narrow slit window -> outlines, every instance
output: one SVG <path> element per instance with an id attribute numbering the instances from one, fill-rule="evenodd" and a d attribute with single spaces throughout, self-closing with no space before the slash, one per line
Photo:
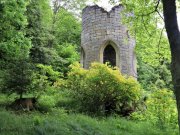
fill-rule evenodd
<path id="1" fill-rule="evenodd" d="M 85 52 L 83 48 L 81 48 L 81 62 L 84 69 L 85 67 L 85 59 L 86 55 L 85 57 Z"/>

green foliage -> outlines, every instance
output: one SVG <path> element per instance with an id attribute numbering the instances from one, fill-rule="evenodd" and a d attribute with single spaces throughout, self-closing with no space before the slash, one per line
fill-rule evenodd
<path id="1" fill-rule="evenodd" d="M 27 61 L 23 59 L 21 60 L 17 60 L 12 63 L 11 62 L 8 66 L 9 69 L 7 71 L 6 75 L 5 75 L 3 80 L 4 82 L 2 89 L 3 92 L 6 93 L 10 94 L 15 93 L 19 94 L 22 98 L 22 94 L 29 92 L 30 92 L 30 87 L 32 83 L 32 75 L 31 64 Z"/>
<path id="2" fill-rule="evenodd" d="M 24 16 L 26 9 L 27 4 L 26 2 L 21 0 L 22 1 L 11 0 L 13 1 L 0 1 L 1 12 L 0 13 L 0 59 L 1 57 L 0 62 L 1 67 L 0 67 L 1 84 L 2 82 L 1 90 L 6 93 L 10 93 L 10 94 L 15 92 L 21 95 L 21 94 L 26 92 L 29 91 L 29 86 L 31 82 L 31 76 L 30 65 L 28 61 L 29 53 L 30 47 L 31 49 L 31 44 L 30 39 L 26 37 L 25 28 L 27 24 L 26 16 Z M 21 67 L 18 66 L 21 65 Z"/>
<path id="3" fill-rule="evenodd" d="M 61 75 L 59 72 L 53 70 L 52 66 L 48 66 L 41 64 L 39 64 L 38 63 L 37 68 L 39 68 L 39 72 L 40 74 L 48 77 L 49 82 L 51 82 L 51 85 L 58 80 Z"/>
<path id="4" fill-rule="evenodd" d="M 0 108 L 4 108 L 11 103 L 14 99 L 13 97 L 12 99 L 12 95 L 10 96 L 5 95 L 7 94 L 2 94 L 1 92 L 0 97 Z"/>
<path id="5" fill-rule="evenodd" d="M 32 89 L 37 90 L 34 92 L 38 95 L 40 95 L 46 90 L 48 89 L 46 88 L 49 88 L 54 85 L 54 84 L 59 82 L 60 84 L 61 78 L 60 80 L 61 75 L 58 71 L 54 71 L 52 67 L 53 66 L 49 66 L 41 64 L 37 64 L 37 68 L 36 72 L 34 72 L 32 80 L 33 81 L 32 84 Z"/>
<path id="6" fill-rule="evenodd" d="M 74 1 L 66 0 L 52 0 L 54 14 L 58 13 L 60 9 L 63 9 L 61 8 L 68 10 L 68 11 L 73 13 L 74 14 L 78 16 L 80 16 L 80 14 L 82 10 L 86 5 L 86 2 L 90 2 L 89 0 L 72 0 Z M 95 2 L 100 1 L 98 0 L 91 0 L 91 2 Z"/>
<path id="7" fill-rule="evenodd" d="M 172 83 L 172 79 L 170 71 L 170 66 L 169 64 L 165 62 L 158 66 L 153 66 L 148 63 L 144 63 L 143 61 L 139 60 L 138 73 L 138 80 L 142 86 L 145 90 L 150 92 L 151 91 L 156 89 L 156 90 L 165 88 L 172 89 L 173 89 Z"/>
<path id="8" fill-rule="evenodd" d="M 144 89 L 146 90 L 159 89 L 166 88 L 170 89 L 172 88 L 171 77 L 169 68 L 170 62 L 171 57 L 169 45 L 167 38 L 164 33 L 165 33 L 165 30 L 163 24 L 163 20 L 156 11 L 155 9 L 157 4 L 159 5 L 158 8 L 159 13 L 161 13 L 162 9 L 162 5 L 160 1 L 156 1 L 154 0 L 150 1 L 130 0 L 121 0 L 120 3 L 124 5 L 124 12 L 122 13 L 123 17 L 124 23 L 129 27 L 131 35 L 135 37 L 136 41 L 136 52 L 138 59 L 138 76 L 139 76 L 138 80 L 142 84 Z"/>
<path id="9" fill-rule="evenodd" d="M 72 112 L 75 113 L 79 111 L 78 109 L 79 107 L 74 99 L 71 98 L 71 95 L 69 91 L 67 90 L 61 90 L 61 91 L 57 97 L 56 98 L 56 107 L 58 108 L 62 108 L 66 110 L 67 112 L 72 113 Z"/>
<path id="10" fill-rule="evenodd" d="M 56 102 L 54 98 L 52 96 L 45 95 L 41 96 L 38 100 L 38 110 L 40 110 L 42 112 L 48 112 L 52 111 L 52 110 L 55 106 Z"/>
<path id="11" fill-rule="evenodd" d="M 54 63 L 54 66 L 57 70 L 61 72 L 66 76 L 66 75 L 69 70 L 69 65 L 70 65 L 75 62 L 78 61 L 79 61 L 80 57 L 79 59 L 79 53 L 77 51 L 77 46 L 75 45 L 73 45 L 69 43 L 65 43 L 61 45 L 58 45 L 56 49 L 56 50 L 58 54 L 58 56 L 59 56 L 64 60 L 62 60 L 59 62 Z"/>
<path id="12" fill-rule="evenodd" d="M 77 10 L 85 6 L 86 0 L 63 1 L 55 0 L 60 2 L 60 7 L 53 13 L 49 4 L 49 0 L 32 0 L 28 1 L 18 0 L 1 0 L 0 5 L 0 90 L 9 94 L 15 93 L 20 95 L 25 94 L 35 94 L 38 98 L 39 110 L 45 113 L 43 115 L 33 111 L 33 113 L 17 115 L 0 108 L 0 134 L 4 135 L 35 134 L 69 134 L 67 135 L 86 134 L 91 135 L 95 134 L 100 135 L 134 134 L 142 135 L 147 134 L 151 135 L 168 134 L 177 134 L 177 114 L 174 96 L 171 91 L 166 90 L 162 88 L 172 89 L 171 80 L 169 68 L 170 64 L 170 55 L 168 43 L 164 35 L 164 31 L 160 29 L 162 22 L 158 17 L 157 12 L 152 12 L 157 3 L 154 1 L 124 0 L 120 1 L 124 4 L 126 18 L 124 20 L 130 28 L 132 36 L 136 31 L 136 40 L 137 46 L 136 50 L 138 58 L 138 70 L 139 80 L 143 87 L 150 95 L 145 104 L 147 108 L 142 109 L 132 114 L 132 118 L 138 120 L 146 121 L 147 122 L 130 121 L 116 117 L 101 120 L 77 114 L 70 114 L 73 112 L 82 111 L 95 114 L 103 114 L 117 113 L 123 115 L 128 115 L 138 107 L 141 100 L 142 92 L 138 83 L 131 78 L 125 77 L 120 74 L 118 69 L 112 69 L 105 65 L 94 63 L 89 70 L 82 69 L 79 64 L 74 64 L 69 68 L 68 66 L 79 59 L 81 23 L 73 14 L 78 14 Z M 0 107 L 3 108 L 14 100 L 15 94 L 8 98 L 4 95 L 0 95 Z M 67 80 L 63 80 L 60 72 L 65 75 L 70 70 Z M 58 107 L 65 108 L 69 114 L 65 113 L 64 110 L 58 110 Z M 32 64 L 29 59 L 29 53 L 32 61 Z M 128 14 L 133 11 L 134 15 Z M 161 3 L 160 5 L 160 13 L 161 11 Z M 66 86 L 65 90 L 62 86 Z"/>
<path id="13" fill-rule="evenodd" d="M 161 89 L 163 90 L 157 90 L 153 92 L 147 100 L 146 102 L 146 106 L 147 108 L 144 113 L 140 112 L 135 112 L 132 116 L 134 119 L 147 120 L 150 122 L 151 122 L 154 124 L 159 125 L 160 128 L 167 128 L 167 126 L 173 127 L 173 128 L 177 127 L 177 114 L 176 103 L 174 95 L 172 91 L 165 89 Z"/>
<path id="14" fill-rule="evenodd" d="M 68 114 L 66 113 L 62 110 L 54 110 L 51 112 L 47 114 L 37 113 L 39 112 L 18 115 L 1 109 L 0 112 L 0 134 L 3 135 L 22 135 L 20 134 L 27 135 L 38 135 L 42 134 L 47 135 L 82 135 L 95 135 L 93 134 L 100 135 L 146 135 L 177 135 L 178 133 L 178 129 L 172 129 L 168 126 L 166 131 L 162 130 L 158 129 L 160 128 L 152 125 L 152 124 L 145 122 L 135 122 L 120 118 L 116 117 L 112 117 L 103 119 L 99 119 L 89 117 L 84 115 L 76 114 Z"/>
<path id="15" fill-rule="evenodd" d="M 0 116 L 1 114 L 0 118 L 1 116 L 0 123 L 0 134 L 3 135 L 18 135 L 22 134 L 27 135 L 31 135 L 32 133 L 32 126 L 33 122 L 31 125 L 31 119 L 29 118 L 24 119 L 24 115 L 20 115 L 22 116 L 20 117 L 14 114 L 11 114 L 11 113 L 1 109 Z M 30 126 L 27 126 L 28 125 Z"/>
<path id="16" fill-rule="evenodd" d="M 157 124 L 163 126 L 167 124 L 167 125 L 174 126 L 178 126 L 172 124 L 177 124 L 177 116 L 176 103 L 175 98 L 173 92 L 165 89 L 164 90 L 154 91 L 156 92 L 152 93 L 151 97 L 148 101 L 147 99 L 147 107 L 148 107 L 147 111 L 147 115 L 149 115 L 153 117 L 149 119 L 151 119 L 155 120 L 156 123 L 157 121 Z M 156 118 L 153 118 L 154 117 Z"/>
<path id="17" fill-rule="evenodd" d="M 21 0 L 22 1 L 11 0 L 13 1 L 0 1 L 0 5 L 1 9 L 0 14 L 0 56 L 0 65 L 4 68 L 8 63 L 14 61 L 12 60 L 17 60 L 21 58 L 28 58 L 29 52 L 29 50 L 31 46 L 30 41 L 29 39 L 25 37 L 25 28 L 27 23 L 26 16 L 24 16 L 24 14 L 26 10 L 26 2 Z"/>
<path id="18" fill-rule="evenodd" d="M 55 44 L 58 45 L 60 45 L 64 43 L 67 43 L 76 44 L 79 48 L 80 44 L 80 39 L 81 35 L 80 37 L 81 31 L 81 25 L 79 20 L 73 16 L 73 14 L 68 12 L 67 10 L 63 9 L 62 9 L 55 15 L 54 30 L 54 34 L 56 38 L 55 40 L 56 40 Z"/>
<path id="19" fill-rule="evenodd" d="M 66 77 L 66 74 L 69 70 L 68 66 L 74 62 L 79 60 L 79 57 L 78 50 L 80 50 L 80 41 L 81 27 L 80 22 L 73 14 L 62 8 L 62 9 L 59 10 L 59 12 L 54 14 L 52 30 L 53 36 L 54 34 L 54 38 L 52 41 L 53 48 L 50 52 L 48 48 L 49 53 L 47 53 L 46 60 L 47 58 L 49 62 L 57 71 L 62 72 Z"/>
<path id="20" fill-rule="evenodd" d="M 43 123 L 44 122 L 42 118 L 39 116 L 35 116 L 33 120 L 33 124 L 36 126 L 37 126 Z"/>
<path id="21" fill-rule="evenodd" d="M 71 64 L 74 63 L 74 62 L 79 60 L 80 58 L 79 57 L 79 53 L 77 53 L 76 49 L 78 48 L 74 45 L 66 43 L 64 43 L 64 44 L 57 47 L 58 54 Z"/>
<path id="22" fill-rule="evenodd" d="M 49 66 L 41 64 L 37 64 L 36 68 L 37 68 L 35 73 L 34 71 L 33 78 L 32 89 L 35 90 L 34 95 L 36 95 L 37 98 L 38 96 L 38 107 L 37 107 L 39 111 L 44 112 L 48 112 L 52 110 L 55 106 L 58 101 L 59 96 L 60 96 L 57 90 L 62 84 L 63 86 L 64 80 L 60 78 L 62 77 L 62 76 L 60 72 L 53 70 L 52 66 Z"/>
<path id="23" fill-rule="evenodd" d="M 86 70 L 80 67 L 80 65 L 76 63 L 70 67 L 72 68 L 68 75 L 67 86 L 72 92 L 74 98 L 78 103 L 79 101 L 79 107 L 84 111 L 93 113 L 106 114 L 114 112 L 119 113 L 123 115 L 127 115 L 131 111 L 135 110 L 137 102 L 140 100 L 141 96 L 141 92 L 140 87 L 137 81 L 136 81 L 132 78 L 125 77 L 121 75 L 118 69 L 112 69 L 106 65 L 96 63 L 92 64 L 89 70 Z"/>
<path id="24" fill-rule="evenodd" d="M 53 40 L 53 37 L 51 33 L 52 23 L 52 16 L 53 16 L 51 8 L 49 4 L 49 0 L 31 0 L 28 5 L 27 8 L 26 14 L 27 16 L 28 24 L 26 28 L 27 36 L 27 37 L 31 38 L 32 43 L 32 47 L 30 55 L 33 62 L 36 63 L 40 63 L 47 64 L 47 57 L 45 56 L 47 52 L 47 48 L 51 46 L 51 40 Z"/>

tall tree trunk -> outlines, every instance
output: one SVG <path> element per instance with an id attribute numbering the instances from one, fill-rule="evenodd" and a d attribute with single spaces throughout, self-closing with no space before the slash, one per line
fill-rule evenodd
<path id="1" fill-rule="evenodd" d="M 178 123 L 180 128 L 180 34 L 177 21 L 176 6 L 176 0 L 162 0 L 163 6 L 163 8 L 164 20 L 167 33 L 170 46 L 171 50 L 171 56 L 172 63 L 171 68 L 171 72 L 173 80 L 174 87 L 174 91 L 176 98 L 178 114 Z"/>

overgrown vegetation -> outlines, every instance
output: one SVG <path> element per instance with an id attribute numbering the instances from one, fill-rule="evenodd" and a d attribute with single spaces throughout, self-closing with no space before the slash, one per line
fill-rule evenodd
<path id="1" fill-rule="evenodd" d="M 154 22 L 153 18 L 157 19 L 155 15 L 148 18 L 143 18 L 143 23 L 149 23 L 149 27 L 142 27 L 142 19 L 130 17 L 124 19 L 125 23 L 131 22 L 131 34 L 136 31 L 137 48 L 136 49 L 138 61 L 138 81 L 132 78 L 121 74 L 117 68 L 108 66 L 107 64 L 93 63 L 88 70 L 82 68 L 78 62 L 80 58 L 80 43 L 81 21 L 76 14 L 85 4 L 86 0 L 60 1 L 54 0 L 52 5 L 49 0 L 13 0 L 9 1 L 5 0 L 1 0 L 0 3 L 0 98 L 0 135 L 25 135 L 36 134 L 81 135 L 142 135 L 146 134 L 153 135 L 174 135 L 178 134 L 177 115 L 176 104 L 172 89 L 173 89 L 170 73 L 170 55 L 168 43 L 166 38 L 162 33 L 160 42 L 159 35 L 163 32 L 155 26 L 162 21 Z M 131 1 L 127 1 L 127 11 L 131 11 L 133 7 L 139 7 L 133 12 L 138 15 L 140 10 L 144 11 L 145 6 L 139 9 L 141 4 Z M 151 2 L 149 11 L 155 6 Z"/>
<path id="2" fill-rule="evenodd" d="M 161 128 L 164 129 L 168 127 L 178 128 L 177 127 L 177 115 L 176 102 L 174 98 L 174 95 L 172 91 L 165 89 L 161 89 L 163 90 L 156 90 L 151 93 L 145 103 L 145 106 L 143 107 L 146 107 L 143 112 L 141 111 L 137 111 L 131 115 L 131 118 L 137 120 L 143 121 L 147 121 L 148 118 L 149 123 L 150 121 L 153 125 L 157 125 Z"/>
<path id="3" fill-rule="evenodd" d="M 165 134 L 177 135 L 177 130 L 172 129 L 168 128 L 164 131 L 159 129 L 151 124 L 147 122 L 138 122 L 129 121 L 129 120 L 117 117 L 110 117 L 106 119 L 99 119 L 93 118 L 80 114 L 68 114 L 62 110 L 53 110 L 53 112 L 48 114 L 43 115 L 36 112 L 29 114 L 23 114 L 19 115 L 11 113 L 1 109 L 0 114 L 1 119 L 0 120 L 0 131 L 1 135 L 31 135 L 33 134 L 38 135 L 42 134 L 47 135 L 51 134 L 54 135 L 58 134 L 59 135 L 91 135 L 95 134 L 102 135 L 145 135 L 143 134 L 152 135 L 167 135 Z"/>

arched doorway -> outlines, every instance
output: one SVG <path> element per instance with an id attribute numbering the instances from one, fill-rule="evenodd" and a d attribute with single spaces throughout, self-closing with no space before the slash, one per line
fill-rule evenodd
<path id="1" fill-rule="evenodd" d="M 116 52 L 112 45 L 110 44 L 108 44 L 105 48 L 103 54 L 103 63 L 109 62 L 108 63 L 112 66 L 116 66 Z"/>

